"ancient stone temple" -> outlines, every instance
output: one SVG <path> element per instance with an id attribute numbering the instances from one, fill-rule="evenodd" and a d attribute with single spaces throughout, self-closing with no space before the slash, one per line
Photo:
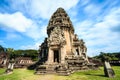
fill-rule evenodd
<path id="1" fill-rule="evenodd" d="M 15 63 L 14 68 L 25 68 L 31 65 L 32 63 L 33 65 L 33 62 L 31 58 L 29 57 L 18 57 L 15 59 Z"/>
<path id="2" fill-rule="evenodd" d="M 47 32 L 48 36 L 40 46 L 39 51 L 39 61 L 41 64 L 36 70 L 36 74 L 49 73 L 55 73 L 64 74 L 69 74 L 73 71 L 78 70 L 85 69 L 89 68 L 87 67 L 88 59 L 86 54 L 87 50 L 87 49 L 83 40 L 78 38 L 77 34 L 74 34 L 74 28 L 70 19 L 68 15 L 63 8 L 58 8 L 53 14 L 51 17 L 51 18 L 47 27 Z"/>
<path id="3" fill-rule="evenodd" d="M 0 55 L 0 68 L 6 67 L 8 62 L 8 53 L 5 52 L 1 52 Z"/>

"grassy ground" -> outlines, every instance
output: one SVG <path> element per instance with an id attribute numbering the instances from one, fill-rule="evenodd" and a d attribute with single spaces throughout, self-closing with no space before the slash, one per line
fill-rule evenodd
<path id="1" fill-rule="evenodd" d="M 0 80 L 120 80 L 120 67 L 118 66 L 114 66 L 113 68 L 116 74 L 115 78 L 110 78 L 104 77 L 103 67 L 100 68 L 100 70 L 92 70 L 86 71 L 74 72 L 76 73 L 69 75 L 71 76 L 65 76 L 51 75 L 36 75 L 32 74 L 35 72 L 33 70 L 19 69 L 15 69 L 12 74 L 6 75 L 1 75 L 4 73 L 5 69 L 0 69 Z"/>

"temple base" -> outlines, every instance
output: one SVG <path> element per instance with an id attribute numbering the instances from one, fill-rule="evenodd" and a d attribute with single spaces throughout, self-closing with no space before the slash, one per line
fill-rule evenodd
<path id="1" fill-rule="evenodd" d="M 67 63 L 52 63 L 50 64 L 46 63 L 42 65 L 39 66 L 36 70 L 35 74 L 55 74 L 62 75 L 66 76 L 69 75 L 75 71 L 83 70 L 87 70 L 91 68 L 88 67 L 88 62 L 83 59 L 84 58 L 79 57 L 75 58 L 77 57 L 67 57 L 65 61 Z"/>

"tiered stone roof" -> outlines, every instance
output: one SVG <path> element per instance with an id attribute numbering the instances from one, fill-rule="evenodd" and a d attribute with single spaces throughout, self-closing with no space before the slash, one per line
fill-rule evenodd
<path id="1" fill-rule="evenodd" d="M 54 14 L 52 15 L 50 21 L 49 19 L 49 23 L 47 27 L 47 34 L 50 34 L 51 33 L 51 29 L 52 31 L 54 27 L 58 27 L 58 26 L 62 28 L 64 27 L 65 28 L 70 28 L 68 29 L 74 32 L 74 29 L 71 21 L 68 15 L 64 9 L 63 8 L 59 8 L 55 11 L 57 12 L 52 13 Z"/>

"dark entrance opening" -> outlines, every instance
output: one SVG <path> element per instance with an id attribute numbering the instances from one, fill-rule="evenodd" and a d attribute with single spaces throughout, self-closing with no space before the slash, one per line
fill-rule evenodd
<path id="1" fill-rule="evenodd" d="M 78 49 L 76 49 L 77 55 L 79 55 L 79 53 Z"/>
<path id="2" fill-rule="evenodd" d="M 54 50 L 54 62 L 60 63 L 59 62 L 59 51 L 58 50 Z"/>

